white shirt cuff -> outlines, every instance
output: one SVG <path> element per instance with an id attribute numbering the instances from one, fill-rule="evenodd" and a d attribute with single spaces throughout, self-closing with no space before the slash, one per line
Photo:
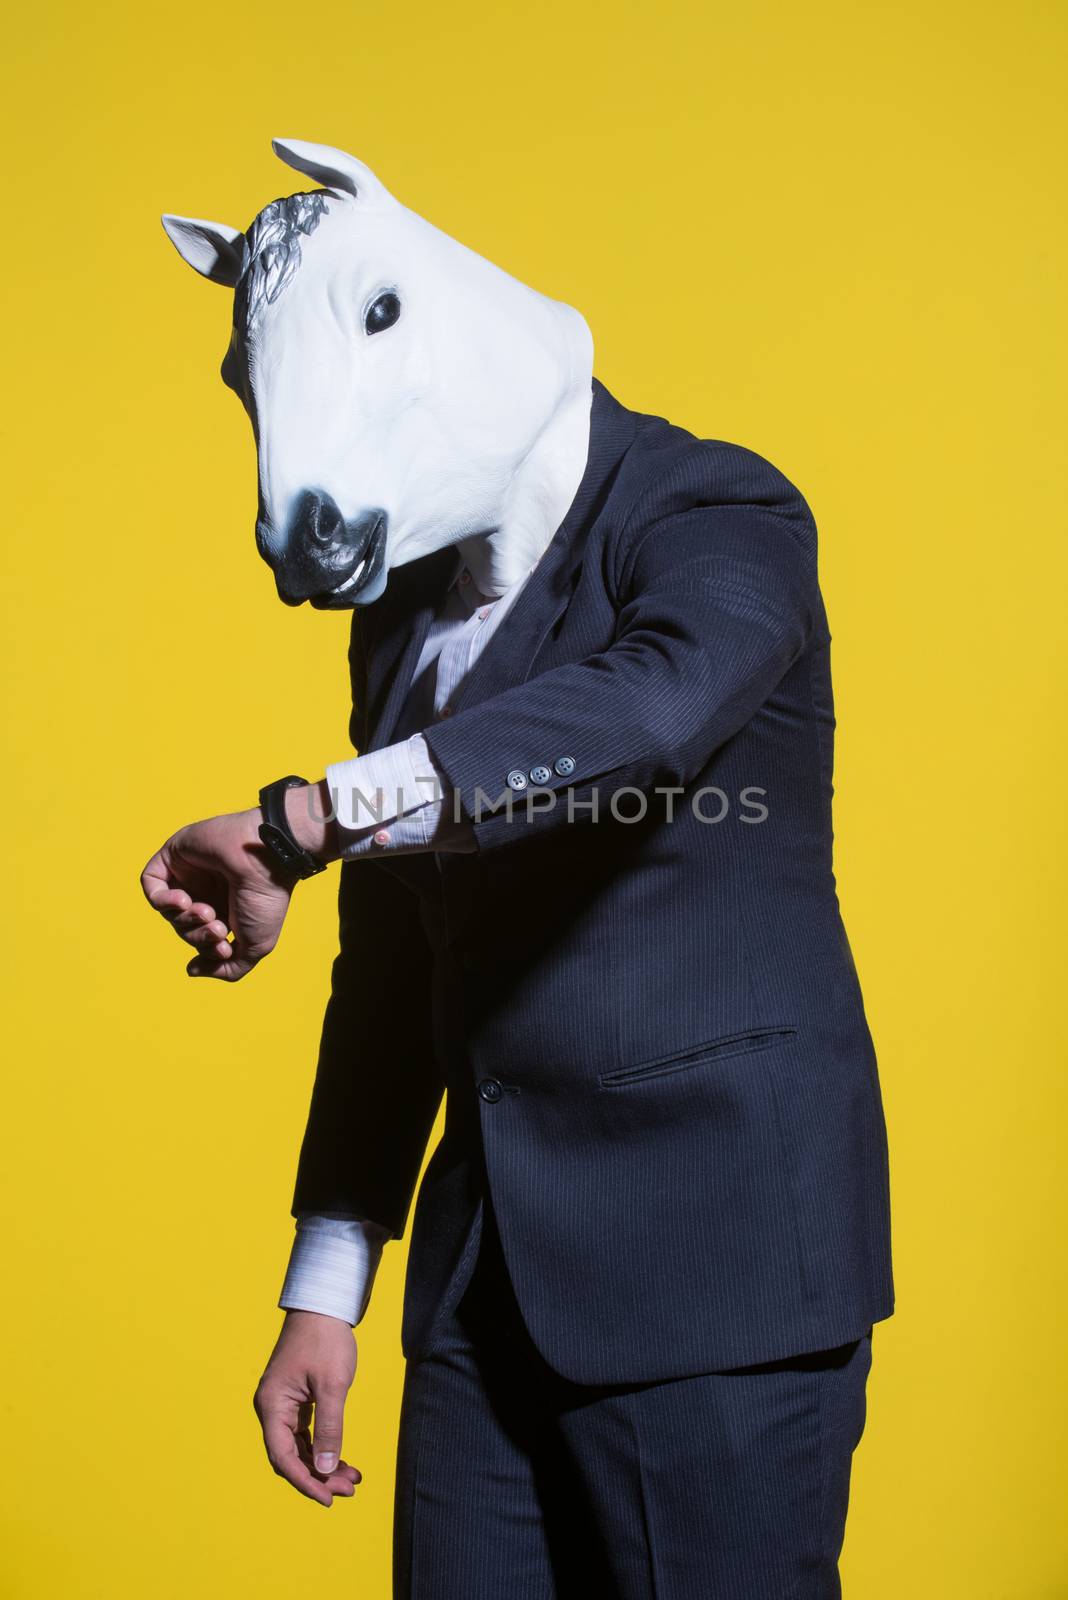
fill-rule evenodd
<path id="1" fill-rule="evenodd" d="M 280 1308 L 304 1310 L 337 1317 L 355 1327 L 365 1313 L 384 1242 L 391 1236 L 387 1229 L 370 1221 L 308 1213 L 297 1218 L 295 1238 L 279 1303 Z"/>
<path id="2" fill-rule="evenodd" d="M 472 826 L 458 811 L 455 795 L 437 767 L 424 738 L 419 733 L 404 741 L 326 768 L 326 779 L 336 813 L 339 854 L 344 861 L 363 857 L 433 851 L 471 853 L 477 848 Z"/>
<path id="3" fill-rule="evenodd" d="M 326 779 L 342 840 L 346 832 L 361 832 L 442 800 L 442 782 L 425 741 L 419 733 L 409 739 L 326 767 Z"/>

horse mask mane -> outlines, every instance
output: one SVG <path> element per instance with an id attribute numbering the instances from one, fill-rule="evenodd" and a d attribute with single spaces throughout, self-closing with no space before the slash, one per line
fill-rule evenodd
<path id="1" fill-rule="evenodd" d="M 252 418 L 260 489 L 255 539 L 285 602 L 333 609 L 367 604 L 381 596 L 391 569 L 447 545 L 459 545 L 486 593 L 501 593 L 539 558 L 574 497 L 588 455 L 593 340 L 580 313 L 529 288 L 401 205 L 364 164 L 338 149 L 279 139 L 272 146 L 283 161 L 326 187 L 273 200 L 244 231 L 194 218 L 164 215 L 163 226 L 184 260 L 203 276 L 234 289 L 233 327 L 221 374 Z"/>

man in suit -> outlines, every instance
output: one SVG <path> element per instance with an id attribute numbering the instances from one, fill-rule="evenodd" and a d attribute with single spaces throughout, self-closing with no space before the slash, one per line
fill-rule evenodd
<path id="1" fill-rule="evenodd" d="M 892 1312 L 885 1133 L 873 1050 L 835 891 L 831 854 L 833 702 L 812 515 L 799 492 L 764 458 L 628 409 L 572 361 L 567 402 L 558 408 L 540 527 L 457 538 L 393 568 L 375 596 L 352 612 L 352 741 L 358 752 L 312 783 L 287 778 L 261 791 L 261 806 L 180 830 L 145 868 L 145 893 L 194 948 L 193 973 L 238 978 L 274 947 L 296 880 L 340 858 L 340 941 L 293 1203 L 298 1233 L 282 1298 L 286 1320 L 256 1397 L 271 1462 L 297 1489 L 327 1505 L 359 1480 L 340 1455 L 344 1399 L 354 1371 L 353 1340 L 384 1240 L 401 1236 L 442 1094 L 447 1116 L 415 1207 L 401 1336 L 407 1367 L 397 1472 L 396 1595 L 428 1600 L 608 1595 L 764 1600 L 836 1596 L 852 1454 L 862 1430 L 873 1324 Z M 307 555 L 278 578 L 317 594 Z"/>

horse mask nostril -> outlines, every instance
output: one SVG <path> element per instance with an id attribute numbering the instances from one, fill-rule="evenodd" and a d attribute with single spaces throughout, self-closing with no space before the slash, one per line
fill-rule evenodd
<path id="1" fill-rule="evenodd" d="M 294 512 L 292 527 L 294 537 L 314 547 L 324 549 L 344 541 L 345 523 L 339 508 L 331 496 L 311 491 L 304 491 L 298 499 Z"/>

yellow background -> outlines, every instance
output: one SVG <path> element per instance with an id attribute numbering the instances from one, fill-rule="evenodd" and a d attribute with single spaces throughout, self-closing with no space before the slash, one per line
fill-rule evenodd
<path id="1" fill-rule="evenodd" d="M 625 403 L 760 450 L 800 485 L 818 517 L 838 695 L 837 857 L 842 898 L 879 1052 L 892 1142 L 899 1316 L 877 1330 L 868 1430 L 858 1457 L 843 1574 L 852 1600 L 1047 1600 L 1068 1594 L 1064 1524 L 1063 801 L 1064 409 L 1063 8 L 1049 4 L 616 4 L 287 6 L 276 0 L 152 7 L 105 3 L 21 7 L 8 18 L 3 186 L 6 227 L 4 617 L 8 711 L 3 925 L 8 1098 L 3 1137 L 2 1592 L 7 1597 L 386 1596 L 403 1246 L 391 1246 L 362 1335 L 345 1451 L 366 1474 L 357 1498 L 324 1515 L 271 1476 L 249 1401 L 276 1332 L 291 1188 L 333 947 L 335 874 L 302 888 L 279 952 L 238 988 L 187 981 L 183 948 L 142 904 L 136 876 L 152 850 L 184 821 L 250 804 L 260 783 L 288 769 L 316 773 L 346 750 L 345 617 L 283 609 L 253 548 L 254 454 L 248 423 L 216 372 L 228 337 L 229 297 L 180 263 L 157 221 L 165 209 L 246 225 L 264 202 L 303 185 L 270 155 L 271 134 L 341 144 L 369 162 L 403 201 L 522 279 L 583 309 L 596 336 L 598 374 Z"/>

